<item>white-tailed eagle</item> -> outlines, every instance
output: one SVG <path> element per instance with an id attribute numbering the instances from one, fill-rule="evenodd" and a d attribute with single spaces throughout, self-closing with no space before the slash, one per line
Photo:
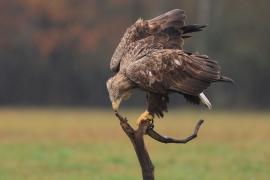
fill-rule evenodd
<path id="1" fill-rule="evenodd" d="M 189 33 L 201 31 L 206 25 L 185 25 L 185 15 L 183 10 L 175 9 L 150 20 L 139 19 L 131 26 L 127 29 L 122 38 L 111 59 L 110 69 L 116 74 L 107 81 L 107 87 L 112 105 L 113 109 L 117 111 L 122 100 L 126 100 L 131 94 L 135 87 L 147 92 L 147 109 L 138 120 L 153 119 L 156 114 L 159 117 L 163 117 L 163 112 L 167 110 L 167 104 L 169 101 L 169 93 L 177 93 L 181 94 L 190 102 L 196 104 L 203 104 L 211 109 L 211 104 L 203 92 L 211 83 L 221 81 L 228 82 L 232 82 L 231 79 L 221 75 L 220 68 L 217 62 L 204 55 L 190 53 L 183 50 L 184 39 L 191 37 Z"/>

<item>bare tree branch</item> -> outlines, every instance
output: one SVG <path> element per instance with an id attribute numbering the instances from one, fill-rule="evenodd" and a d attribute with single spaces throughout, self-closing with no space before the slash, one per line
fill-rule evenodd
<path id="1" fill-rule="evenodd" d="M 143 180 L 154 180 L 154 167 L 152 163 L 148 152 L 145 146 L 144 140 L 143 137 L 147 130 L 150 126 L 150 122 L 148 121 L 141 121 L 137 130 L 134 130 L 128 123 L 127 119 L 123 117 L 117 112 L 115 112 L 115 114 L 118 118 L 120 120 L 120 124 L 123 130 L 127 135 L 132 143 L 141 167 L 142 172 Z"/>
<path id="2" fill-rule="evenodd" d="M 127 119 L 123 117 L 117 112 L 115 112 L 116 117 L 120 120 L 120 124 L 123 130 L 127 135 L 132 143 L 138 159 L 141 167 L 142 172 L 143 180 L 154 180 L 154 167 L 152 163 L 148 152 L 145 146 L 144 139 L 144 135 L 146 134 L 153 138 L 155 140 L 162 143 L 186 143 L 197 137 L 198 132 L 200 128 L 200 127 L 204 121 L 202 120 L 198 121 L 198 122 L 194 130 L 193 134 L 185 139 L 181 140 L 178 140 L 173 138 L 160 135 L 158 132 L 154 131 L 154 126 L 152 121 L 148 120 L 141 121 L 137 129 L 136 130 L 129 124 Z"/>
<path id="3" fill-rule="evenodd" d="M 194 130 L 193 134 L 188 137 L 184 139 L 180 140 L 165 136 L 161 135 L 152 128 L 148 129 L 146 133 L 152 138 L 162 143 L 177 143 L 182 144 L 180 143 L 184 144 L 192 140 L 197 137 L 198 132 L 200 128 L 204 121 L 203 120 L 199 120 Z"/>

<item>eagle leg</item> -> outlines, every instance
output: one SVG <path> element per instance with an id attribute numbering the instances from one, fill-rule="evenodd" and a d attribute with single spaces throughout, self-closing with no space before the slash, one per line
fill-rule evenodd
<path id="1" fill-rule="evenodd" d="M 150 121 L 150 123 L 153 127 L 154 117 L 150 112 L 146 110 L 145 112 L 141 114 L 137 120 L 137 125 L 138 125 L 143 121 Z"/>

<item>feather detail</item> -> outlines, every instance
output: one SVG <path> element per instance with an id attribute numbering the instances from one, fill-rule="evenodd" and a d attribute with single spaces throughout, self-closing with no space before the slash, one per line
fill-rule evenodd
<path id="1" fill-rule="evenodd" d="M 205 93 L 201 93 L 200 92 L 199 97 L 202 103 L 206 105 L 208 108 L 208 109 L 212 109 L 212 106 L 210 102 L 204 94 Z"/>
<path id="2" fill-rule="evenodd" d="M 149 20 L 148 21 L 151 28 L 151 29 L 155 29 L 157 26 L 162 30 L 172 27 L 179 28 L 183 27 L 185 23 L 185 17 L 186 19 L 185 13 L 183 10 L 179 9 L 175 9 Z"/>
<path id="3" fill-rule="evenodd" d="M 234 84 L 235 83 L 234 80 L 233 80 L 230 78 L 225 76 L 221 76 L 219 80 L 217 81 L 228 82 Z"/>
<path id="4" fill-rule="evenodd" d="M 204 28 L 208 26 L 206 25 L 202 25 L 195 24 L 191 25 L 187 25 L 182 27 L 181 29 L 183 30 L 183 34 L 185 34 L 195 32 L 202 31 L 203 29 Z"/>

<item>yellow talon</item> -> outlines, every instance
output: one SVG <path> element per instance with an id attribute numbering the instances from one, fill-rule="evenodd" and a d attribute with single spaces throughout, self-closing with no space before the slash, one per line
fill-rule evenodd
<path id="1" fill-rule="evenodd" d="M 141 114 L 137 120 L 137 124 L 138 126 L 141 122 L 142 121 L 150 121 L 152 125 L 154 118 L 154 116 L 147 111 L 145 111 L 145 112 Z"/>

